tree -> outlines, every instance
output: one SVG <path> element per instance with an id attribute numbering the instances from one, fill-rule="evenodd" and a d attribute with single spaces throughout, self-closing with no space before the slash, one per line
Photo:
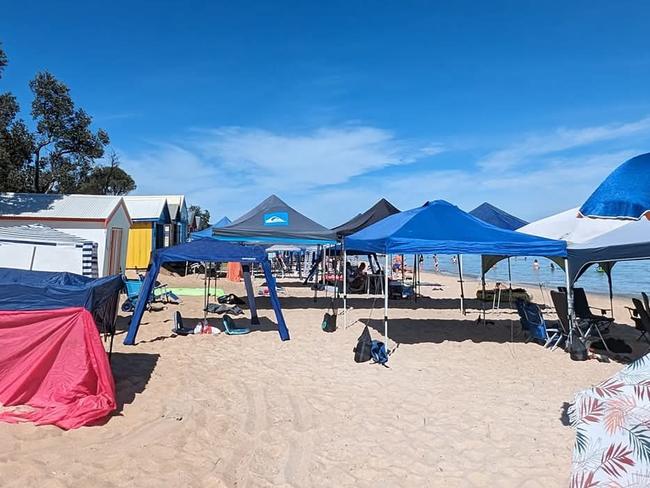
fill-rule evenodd
<path id="1" fill-rule="evenodd" d="M 39 72 L 29 84 L 34 97 L 31 106 L 31 115 L 36 126 L 32 133 L 18 116 L 20 108 L 14 96 L 9 93 L 0 94 L 0 191 L 22 191 L 67 193 L 82 192 L 124 194 L 136 187 L 134 181 L 119 165 L 116 156 L 108 167 L 97 165 L 96 161 L 103 157 L 110 138 L 102 128 L 95 131 L 91 128 L 92 119 L 83 109 L 75 107 L 68 87 L 48 72 Z M 0 78 L 7 63 L 7 57 L 0 45 Z"/>
<path id="2" fill-rule="evenodd" d="M 114 151 L 109 155 L 110 163 L 106 166 L 95 166 L 80 185 L 79 188 L 79 193 L 102 195 L 124 195 L 134 190 L 137 186 L 131 176 L 119 167 L 119 157 Z"/>
<path id="3" fill-rule="evenodd" d="M 29 183 L 28 167 L 33 146 L 33 140 L 29 131 L 23 122 L 17 118 L 20 109 L 16 98 L 10 93 L 0 93 L 0 191 L 24 191 Z M 0 79 L 7 63 L 7 58 L 0 44 Z"/>
<path id="4" fill-rule="evenodd" d="M 201 230 L 209 227 L 210 215 L 209 210 L 202 210 L 200 206 L 192 205 L 189 209 L 190 213 L 194 213 L 195 216 L 199 217 L 199 222 L 197 230 Z"/>
<path id="5" fill-rule="evenodd" d="M 105 147 L 109 142 L 108 134 L 100 128 L 95 134 L 90 128 L 92 118 L 82 109 L 75 109 L 68 87 L 47 72 L 41 72 L 29 83 L 34 96 L 31 113 L 36 123 L 36 131 L 34 137 L 33 173 L 34 192 L 46 192 L 53 191 L 64 193 L 75 191 L 94 165 L 94 160 L 103 156 Z"/>

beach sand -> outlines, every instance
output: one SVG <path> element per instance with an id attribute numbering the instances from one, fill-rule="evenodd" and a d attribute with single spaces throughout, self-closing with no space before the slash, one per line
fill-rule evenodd
<path id="1" fill-rule="evenodd" d="M 455 277 L 431 274 L 422 279 L 441 286 L 422 286 L 422 293 L 431 297 L 417 301 L 391 301 L 390 348 L 396 348 L 387 368 L 367 363 L 355 364 L 352 350 L 364 324 L 370 322 L 373 339 L 383 335 L 382 299 L 361 296 L 350 299 L 349 327 L 326 335 L 319 326 L 329 301 L 323 298 L 314 303 L 313 292 L 293 281 L 283 280 L 288 296 L 280 297 L 292 340 L 281 343 L 267 298 L 258 300 L 262 325 L 247 336 L 172 336 L 172 311 L 181 309 L 187 325 L 202 317 L 202 297 L 186 297 L 183 304 L 145 314 L 136 347 L 122 346 L 123 332 L 118 335 L 112 358 L 120 410 L 103 425 L 66 432 L 54 427 L 0 424 L 0 485 L 4 487 L 130 486 L 134 487 L 359 486 L 489 486 L 538 487 L 568 486 L 574 431 L 562 422 L 563 405 L 578 391 L 599 382 L 623 367 L 619 363 L 574 362 L 561 350 L 550 351 L 538 345 L 523 343 L 516 315 L 511 309 L 489 314 L 495 325 L 476 325 L 477 301 L 468 299 L 468 315 L 459 313 L 458 284 Z M 184 287 L 202 286 L 202 278 L 163 276 L 160 281 Z M 629 301 L 616 299 L 616 315 L 621 323 L 629 321 L 623 307 Z M 219 280 L 219 287 L 243 295 L 243 285 Z M 473 296 L 479 283 L 466 282 L 466 296 Z M 621 328 L 634 342 L 637 334 L 629 327 Z M 539 289 L 529 287 L 538 302 L 543 302 Z M 120 318 L 120 328 L 126 328 L 127 317 Z M 609 300 L 594 296 L 594 303 Z"/>

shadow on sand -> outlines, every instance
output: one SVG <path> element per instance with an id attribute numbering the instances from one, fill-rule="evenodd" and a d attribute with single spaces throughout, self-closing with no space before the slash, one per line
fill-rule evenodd
<path id="1" fill-rule="evenodd" d="M 115 415 L 119 415 L 122 412 L 124 405 L 133 403 L 137 394 L 143 392 L 150 379 L 160 357 L 160 354 L 138 353 L 131 353 L 113 352 L 111 359 L 111 366 L 116 386 L 117 406 Z"/>

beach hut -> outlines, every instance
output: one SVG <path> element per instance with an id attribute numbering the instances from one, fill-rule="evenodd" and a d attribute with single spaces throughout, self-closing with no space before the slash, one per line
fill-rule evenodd
<path id="1" fill-rule="evenodd" d="M 536 255 L 566 257 L 566 242 L 557 240 L 553 240 L 502 229 L 488 224 L 464 212 L 457 207 L 443 200 L 439 200 L 426 203 L 422 206 L 390 216 L 345 238 L 345 248 L 371 252 L 385 255 L 385 269 L 389 270 L 390 254 L 444 254 L 459 255 L 464 254 L 520 256 Z M 388 336 L 388 273 L 386 271 L 384 289 L 384 323 L 386 340 Z M 343 308 L 347 312 L 347 304 Z"/>
<path id="2" fill-rule="evenodd" d="M 503 229 L 512 230 L 516 230 L 529 223 L 487 202 L 484 202 L 469 212 L 469 214 L 487 223 Z"/>
<path id="3" fill-rule="evenodd" d="M 133 223 L 129 231 L 128 248 L 126 262 L 126 269 L 146 269 L 150 261 L 152 251 L 169 245 L 171 232 L 170 228 L 171 218 L 166 198 L 158 196 L 126 196 L 124 199 Z"/>
<path id="4" fill-rule="evenodd" d="M 183 243 L 187 241 L 189 234 L 189 213 L 184 195 L 167 195 L 163 197 L 166 199 L 170 215 L 170 225 L 171 227 L 168 233 L 170 242 L 165 245 L 173 245 Z"/>
<path id="5" fill-rule="evenodd" d="M 618 373 L 597 385 L 577 394 L 574 402 L 569 409 L 571 424 L 576 431 L 576 440 L 574 444 L 571 483 L 571 487 L 622 486 L 650 486 L 650 355 L 646 355 L 625 367 Z"/>
<path id="6" fill-rule="evenodd" d="M 28 225 L 0 225 L 0 267 L 8 267 L 27 270 L 42 271 L 66 271 L 92 277 L 98 277 L 97 243 L 83 239 L 68 233 L 39 224 Z"/>
<path id="7" fill-rule="evenodd" d="M 119 273 L 125 270 L 126 266 L 127 243 L 131 224 L 129 213 L 122 197 L 101 195 L 2 193 L 0 197 L 0 225 L 27 225 L 40 224 L 77 237 L 84 241 L 97 243 L 98 276 L 104 276 Z"/>
<path id="8" fill-rule="evenodd" d="M 269 297 L 276 316 L 278 330 L 281 340 L 289 340 L 289 333 L 285 323 L 276 289 L 276 282 L 271 271 L 271 266 L 264 248 L 259 246 L 251 245 L 243 245 L 219 241 L 215 239 L 202 239 L 158 250 L 153 253 L 151 265 L 146 275 L 140 294 L 146 297 L 152 292 L 160 267 L 166 263 L 201 262 L 232 262 L 241 263 L 244 268 L 244 275 L 252 325 L 258 323 L 255 301 L 255 297 L 250 279 L 250 274 L 247 270 L 251 264 L 256 263 L 261 265 L 269 291 Z M 128 332 L 124 341 L 124 345 L 134 345 L 142 316 L 145 310 L 146 300 L 138 300 L 132 316 Z"/>
<path id="9" fill-rule="evenodd" d="M 29 421 L 39 424 L 54 424 L 66 430 L 98 422 L 116 409 L 115 387 L 108 358 L 98 331 L 113 332 L 122 280 L 119 275 L 95 279 L 69 273 L 39 272 L 0 268 L 0 372 L 0 403 L 4 407 L 0 413 L 0 420 L 11 423 Z"/>

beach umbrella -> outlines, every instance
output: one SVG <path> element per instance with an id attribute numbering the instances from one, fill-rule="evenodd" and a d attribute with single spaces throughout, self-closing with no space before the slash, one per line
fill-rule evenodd
<path id="1" fill-rule="evenodd" d="M 635 157 L 625 162 L 613 171 L 598 187 L 580 208 L 580 214 L 585 217 L 616 219 L 628 219 L 637 220 L 644 216 L 649 217 L 650 207 L 650 152 Z"/>
<path id="2" fill-rule="evenodd" d="M 650 355 L 646 355 L 625 367 L 618 373 L 595 386 L 577 394 L 574 402 L 569 409 L 571 424 L 576 431 L 576 440 L 573 452 L 571 486 L 579 487 L 594 486 L 647 486 L 650 481 Z"/>

